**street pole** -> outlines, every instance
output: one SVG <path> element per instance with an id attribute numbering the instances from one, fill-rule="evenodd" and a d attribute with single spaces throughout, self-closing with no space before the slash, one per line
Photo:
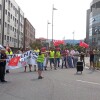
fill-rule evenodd
<path id="1" fill-rule="evenodd" d="M 53 7 L 54 9 L 54 5 L 53 4 L 52 11 L 52 46 L 53 44 L 53 22 L 54 12 Z"/>
<path id="2" fill-rule="evenodd" d="M 53 3 L 52 10 L 52 46 L 53 44 L 53 22 L 54 14 L 54 10 L 58 10 L 55 8 L 54 9 L 54 5 Z"/>
<path id="3" fill-rule="evenodd" d="M 48 20 L 47 22 L 47 42 L 48 40 L 48 25 L 51 24 L 51 22 L 50 24 Z"/>
<path id="4" fill-rule="evenodd" d="M 3 5 L 2 9 L 3 7 L 2 12 L 1 22 L 2 21 L 1 23 L 2 33 L 2 44 L 4 47 L 4 38 L 5 26 L 4 27 L 5 23 L 5 0 L 2 0 Z"/>

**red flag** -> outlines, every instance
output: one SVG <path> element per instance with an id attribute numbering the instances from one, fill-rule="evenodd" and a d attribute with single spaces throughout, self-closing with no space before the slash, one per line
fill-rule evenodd
<path id="1" fill-rule="evenodd" d="M 79 46 L 87 48 L 90 46 L 84 42 L 80 41 L 80 42 Z"/>
<path id="2" fill-rule="evenodd" d="M 8 66 L 17 66 L 20 59 L 19 55 L 18 57 L 15 57 L 10 60 Z"/>

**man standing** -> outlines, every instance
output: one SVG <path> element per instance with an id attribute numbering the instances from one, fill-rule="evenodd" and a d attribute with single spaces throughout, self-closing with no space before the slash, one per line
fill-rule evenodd
<path id="1" fill-rule="evenodd" d="M 5 49 L 1 49 L 0 56 L 0 81 L 3 82 L 8 82 L 6 81 L 5 80 L 5 74 L 6 62 L 7 56 L 5 52 Z"/>

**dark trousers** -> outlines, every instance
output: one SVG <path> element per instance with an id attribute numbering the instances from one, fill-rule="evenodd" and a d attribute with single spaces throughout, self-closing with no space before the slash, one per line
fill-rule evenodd
<path id="1" fill-rule="evenodd" d="M 81 62 L 82 60 L 85 67 L 85 62 L 84 58 L 81 58 L 80 56 L 80 60 Z"/>
<path id="2" fill-rule="evenodd" d="M 4 81 L 5 79 L 5 65 L 1 66 L 3 65 L 0 65 L 0 81 Z"/>

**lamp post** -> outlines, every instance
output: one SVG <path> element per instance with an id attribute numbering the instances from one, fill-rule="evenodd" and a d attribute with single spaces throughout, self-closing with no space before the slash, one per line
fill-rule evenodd
<path id="1" fill-rule="evenodd" d="M 54 5 L 53 3 L 52 10 L 52 46 L 53 44 L 53 22 L 54 14 L 54 10 L 58 10 L 55 8 L 54 9 Z"/>
<path id="2" fill-rule="evenodd" d="M 47 22 L 47 43 L 48 41 L 48 25 L 51 24 L 48 20 Z"/>

